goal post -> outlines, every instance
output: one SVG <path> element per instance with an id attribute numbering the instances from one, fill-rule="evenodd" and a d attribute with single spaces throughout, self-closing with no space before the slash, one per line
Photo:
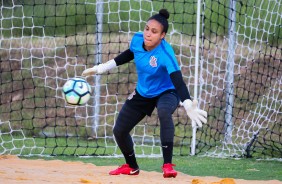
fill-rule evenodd
<path id="1" fill-rule="evenodd" d="M 100 92 L 101 88 L 99 86 L 101 79 L 100 75 L 96 75 L 94 76 L 95 84 L 98 84 L 98 86 L 95 86 L 95 97 L 93 103 L 94 105 L 95 103 L 95 108 L 93 108 L 94 121 L 92 125 L 94 131 L 92 132 L 95 132 L 95 136 L 97 136 L 97 128 L 99 125 L 99 117 L 100 107 L 99 109 L 100 101 Z M 103 10 L 104 12 L 103 4 L 101 0 L 99 1 L 100 0 L 97 1 L 96 10 L 97 23 L 96 30 L 97 34 L 96 39 L 97 37 L 97 43 L 102 43 L 103 25 Z M 96 52 L 95 63 L 93 64 L 98 64 L 102 63 L 102 54 L 101 56 L 102 50 L 102 44 L 98 44 L 96 48 Z M 89 3 L 87 4 L 91 5 L 91 3 Z"/>
<path id="2" fill-rule="evenodd" d="M 159 1 L 146 0 L 142 1 L 130 0 L 58 0 L 54 1 L 44 0 L 37 1 L 19 0 L 0 0 L 0 76 L 0 154 L 35 155 L 122 156 L 113 136 L 112 130 L 118 114 L 125 100 L 135 88 L 137 79 L 134 63 L 130 62 L 101 75 L 86 78 L 93 90 L 90 102 L 84 106 L 71 106 L 65 103 L 61 91 L 63 84 L 70 78 L 81 76 L 82 71 L 97 64 L 110 60 L 128 48 L 132 37 L 137 31 L 143 31 L 147 19 L 162 8 L 166 8 L 170 12 L 169 27 L 166 39 L 173 47 L 180 66 L 183 78 L 193 98 L 198 98 L 200 108 L 208 111 L 208 124 L 195 130 L 183 107 L 179 106 L 173 115 L 175 125 L 174 154 L 184 156 L 193 155 L 225 157 L 281 158 L 282 152 L 282 104 L 282 66 L 281 62 L 282 42 L 282 3 L 277 0 L 250 0 L 246 1 L 224 0 L 199 0 Z M 158 157 L 162 155 L 160 144 L 160 124 L 155 110 L 151 117 L 145 117 L 131 132 L 137 157 Z"/>
<path id="3" fill-rule="evenodd" d="M 202 2 L 203 1 L 199 0 L 197 2 L 197 11 L 196 18 L 197 16 L 196 23 L 196 35 L 195 52 L 195 68 L 194 85 L 194 93 L 193 95 L 196 100 L 198 97 L 198 90 L 199 66 L 199 59 L 200 39 L 200 34 L 201 16 L 201 8 Z M 195 126 L 195 122 L 192 122 L 192 133 L 191 150 L 191 155 L 195 155 L 196 143 L 196 138 L 197 126 Z"/>
<path id="4" fill-rule="evenodd" d="M 235 63 L 234 59 L 236 39 L 236 34 L 235 36 L 236 30 L 236 1 L 230 0 L 229 3 L 229 9 L 228 36 L 229 39 L 228 44 L 228 54 L 227 58 L 226 77 L 226 103 L 225 124 L 225 136 L 224 141 L 228 143 L 230 143 L 232 140 L 233 120 L 232 115 L 233 117 L 233 111 L 232 107 L 234 106 L 234 95 L 230 95 L 230 94 L 234 94 L 234 90 L 233 86 L 234 80 L 234 63 Z"/>

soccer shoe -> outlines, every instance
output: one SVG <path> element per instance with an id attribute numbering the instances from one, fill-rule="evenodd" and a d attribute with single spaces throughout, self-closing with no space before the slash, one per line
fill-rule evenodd
<path id="1" fill-rule="evenodd" d="M 175 165 L 170 163 L 166 163 L 168 164 L 164 164 L 162 167 L 163 175 L 164 178 L 168 178 L 173 177 L 174 179 L 177 175 L 177 173 L 173 168 L 173 166 L 177 166 Z"/>
<path id="2" fill-rule="evenodd" d="M 110 171 L 109 174 L 112 175 L 118 175 L 122 174 L 127 175 L 138 175 L 139 173 L 139 169 L 135 169 L 131 168 L 130 167 L 128 164 L 123 164 L 123 165 L 114 170 Z"/>

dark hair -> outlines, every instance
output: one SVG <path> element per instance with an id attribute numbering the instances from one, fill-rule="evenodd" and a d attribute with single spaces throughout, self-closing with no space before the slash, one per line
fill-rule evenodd
<path id="1" fill-rule="evenodd" d="M 147 20 L 150 21 L 148 20 L 153 20 L 153 19 L 157 21 L 161 24 L 162 24 L 163 28 L 163 32 L 167 33 L 169 25 L 168 26 L 168 22 L 167 18 L 168 19 L 170 14 L 169 13 L 166 9 L 161 9 L 158 14 L 156 14 L 152 16 Z"/>

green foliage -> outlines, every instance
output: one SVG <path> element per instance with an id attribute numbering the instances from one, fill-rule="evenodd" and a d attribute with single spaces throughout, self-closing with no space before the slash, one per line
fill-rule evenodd
<path id="1" fill-rule="evenodd" d="M 18 6 L 13 9 L 7 8 L 2 9 L 3 20 L 2 23 L 2 28 L 6 28 L 2 31 L 3 36 L 8 37 L 14 37 L 34 35 L 37 36 L 69 36 L 73 35 L 95 33 L 96 29 L 96 7 L 95 2 L 88 4 L 81 0 L 79 1 L 58 0 L 54 1 L 32 1 L 25 0 L 21 1 L 14 1 Z M 139 1 L 130 0 L 121 2 L 115 1 L 109 3 L 103 6 L 103 32 L 136 31 L 143 30 L 146 21 L 152 14 L 156 13 L 162 7 L 166 8 L 171 12 L 170 21 L 173 25 L 173 29 L 177 30 L 183 34 L 191 35 L 195 35 L 196 25 L 197 2 L 190 0 L 186 1 L 168 2 L 153 1 L 153 7 L 151 7 L 151 3 L 147 2 L 139 3 Z M 281 18 L 277 12 L 281 12 L 281 7 L 275 5 L 275 1 L 252 0 L 248 1 L 238 1 L 236 4 L 236 25 L 239 35 L 243 34 L 251 40 L 254 39 L 262 40 L 275 45 L 282 44 L 277 42 L 277 38 L 282 35 L 282 29 L 278 26 L 274 26 L 280 24 Z M 223 36 L 228 36 L 229 28 L 231 22 L 229 17 L 230 9 L 229 0 L 219 0 L 215 1 L 209 0 L 205 0 L 202 8 L 202 21 L 204 21 L 204 33 L 206 37 Z M 9 2 L 3 5 L 9 8 Z M 12 31 L 8 28 L 14 27 Z"/>

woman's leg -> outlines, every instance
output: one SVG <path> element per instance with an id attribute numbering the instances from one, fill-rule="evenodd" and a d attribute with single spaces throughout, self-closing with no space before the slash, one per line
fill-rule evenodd
<path id="1" fill-rule="evenodd" d="M 132 107 L 126 102 L 123 106 L 119 114 L 115 125 L 113 131 L 116 141 L 119 147 L 125 158 L 127 165 L 128 163 L 131 168 L 138 168 L 134 152 L 133 143 L 132 139 L 130 135 L 130 131 L 144 118 L 146 114 L 143 112 Z"/>
<path id="2" fill-rule="evenodd" d="M 158 116 L 160 121 L 160 135 L 162 147 L 164 162 L 164 164 L 168 163 L 172 163 L 173 148 L 174 132 L 174 125 L 172 117 L 172 115 L 178 106 L 179 102 L 178 98 L 174 92 L 169 92 L 161 95 L 158 100 L 157 105 Z"/>

